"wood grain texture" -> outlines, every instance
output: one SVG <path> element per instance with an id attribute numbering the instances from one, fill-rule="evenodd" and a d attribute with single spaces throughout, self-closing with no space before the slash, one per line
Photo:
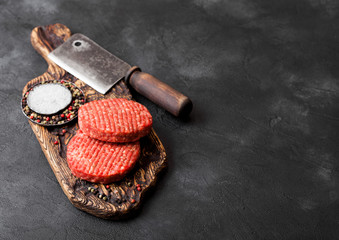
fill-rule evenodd
<path id="1" fill-rule="evenodd" d="M 73 176 L 67 164 L 66 157 L 67 144 L 78 129 L 78 125 L 76 121 L 65 126 L 55 127 L 43 127 L 28 121 L 39 142 L 44 153 L 54 173 L 64 192 L 73 205 L 82 210 L 101 218 L 112 219 L 118 219 L 126 216 L 133 210 L 138 208 L 147 190 L 155 185 L 159 173 L 167 166 L 166 153 L 162 144 L 153 129 L 148 136 L 141 139 L 141 155 L 139 161 L 134 169 L 121 181 L 110 184 L 108 190 L 106 185 L 96 184 L 81 180 Z M 23 90 L 23 93 L 34 84 L 43 80 L 58 79 L 62 79 L 70 81 L 82 89 L 86 97 L 86 102 L 99 99 L 108 98 L 122 98 L 131 99 L 132 97 L 124 81 L 120 81 L 105 95 L 100 94 L 93 89 L 59 67 L 48 59 L 47 54 L 68 39 L 71 35 L 70 30 L 65 26 L 61 24 L 53 24 L 55 25 L 41 26 L 34 28 L 31 34 L 31 41 L 32 45 L 42 56 L 48 64 L 48 68 L 46 72 L 40 76 L 35 78 L 27 83 Z M 100 195 L 109 197 L 106 201 L 98 197 Z M 62 135 L 61 130 L 67 128 L 67 133 Z M 136 184 L 141 185 L 141 191 L 137 190 Z M 88 191 L 89 187 L 95 189 L 95 192 Z M 53 144 L 56 140 L 60 143 L 57 145 Z"/>

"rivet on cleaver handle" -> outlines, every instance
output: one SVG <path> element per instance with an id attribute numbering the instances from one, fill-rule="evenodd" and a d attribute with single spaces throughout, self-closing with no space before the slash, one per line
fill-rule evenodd
<path id="1" fill-rule="evenodd" d="M 64 43 L 51 52 L 48 56 L 52 61 L 99 92 L 105 94 L 113 85 L 126 76 L 126 79 L 135 90 L 176 116 L 187 114 L 192 110 L 192 103 L 190 99 L 149 74 L 140 72 L 140 69 L 136 67 L 132 68 L 129 64 L 120 59 L 109 52 L 84 35 L 78 33 L 73 35 Z"/>

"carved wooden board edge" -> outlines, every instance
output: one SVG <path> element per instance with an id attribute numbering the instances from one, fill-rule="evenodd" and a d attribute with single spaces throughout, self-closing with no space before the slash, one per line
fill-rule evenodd
<path id="1" fill-rule="evenodd" d="M 67 164 L 66 157 L 67 144 L 78 128 L 77 123 L 74 121 L 65 127 L 44 127 L 28 121 L 57 179 L 65 194 L 74 206 L 79 209 L 101 218 L 110 219 L 119 219 L 127 216 L 134 210 L 140 207 L 145 195 L 148 190 L 154 186 L 161 171 L 167 167 L 167 158 L 165 150 L 159 138 L 153 129 L 149 135 L 141 139 L 142 152 L 139 161 L 134 169 L 121 181 L 106 185 L 100 184 L 96 184 L 81 180 L 73 176 Z M 57 79 L 56 80 L 64 79 L 72 82 L 82 89 L 86 96 L 87 101 L 105 98 L 122 98 L 133 99 L 124 81 L 121 81 L 117 84 L 105 95 L 100 94 L 76 78 L 59 67 L 48 59 L 47 54 L 68 39 L 71 35 L 70 31 L 65 25 L 57 23 L 52 25 L 43 26 L 39 26 L 33 29 L 31 35 L 31 41 L 32 45 L 48 64 L 48 68 L 46 72 L 28 82 L 23 90 L 23 94 L 31 87 L 35 84 L 45 80 Z M 60 135 L 60 130 L 66 128 L 68 133 Z M 57 145 L 53 144 L 56 140 L 60 143 Z M 102 200 L 102 196 L 107 196 L 106 200 Z M 140 190 L 136 187 L 140 183 Z M 88 189 L 93 188 L 93 192 Z"/>

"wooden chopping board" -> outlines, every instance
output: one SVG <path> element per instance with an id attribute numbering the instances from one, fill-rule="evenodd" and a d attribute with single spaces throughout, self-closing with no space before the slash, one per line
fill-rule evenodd
<path id="1" fill-rule="evenodd" d="M 44 153 L 58 181 L 64 192 L 73 205 L 79 209 L 87 212 L 101 218 L 112 219 L 118 219 L 127 215 L 133 210 L 137 209 L 140 205 L 146 191 L 150 188 L 155 185 L 158 175 L 167 165 L 165 149 L 153 129 L 148 136 L 141 139 L 141 156 L 135 168 L 121 181 L 106 185 L 100 184 L 96 184 L 81 180 L 72 175 L 67 163 L 66 156 L 67 145 L 70 140 L 75 134 L 78 128 L 76 120 L 65 126 L 53 127 L 44 127 L 28 121 L 39 142 Z M 86 102 L 99 99 L 110 98 L 122 98 L 131 99 L 132 97 L 129 90 L 124 81 L 121 81 L 117 84 L 105 95 L 99 93 L 56 65 L 48 59 L 47 55 L 54 49 L 68 39 L 71 35 L 70 29 L 61 24 L 55 24 L 53 25 L 41 26 L 34 28 L 31 34 L 31 41 L 32 45 L 37 51 L 48 62 L 48 68 L 46 72 L 40 76 L 35 78 L 27 83 L 23 90 L 23 94 L 36 83 L 45 80 L 59 80 L 63 79 L 72 82 L 82 89 L 86 97 Z M 61 132 L 62 128 L 68 131 L 64 134 Z M 60 143 L 55 145 L 55 140 Z M 138 187 L 140 183 L 140 187 L 138 191 Z"/>

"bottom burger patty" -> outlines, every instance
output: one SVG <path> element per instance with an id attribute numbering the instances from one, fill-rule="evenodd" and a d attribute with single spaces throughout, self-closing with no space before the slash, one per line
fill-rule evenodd
<path id="1" fill-rule="evenodd" d="M 140 142 L 118 143 L 106 142 L 94 139 L 86 135 L 80 130 L 79 130 L 77 134 L 72 138 L 67 147 L 67 160 L 69 167 L 74 175 L 84 180 L 97 183 L 108 183 L 121 180 L 134 166 L 138 160 L 140 153 Z"/>

